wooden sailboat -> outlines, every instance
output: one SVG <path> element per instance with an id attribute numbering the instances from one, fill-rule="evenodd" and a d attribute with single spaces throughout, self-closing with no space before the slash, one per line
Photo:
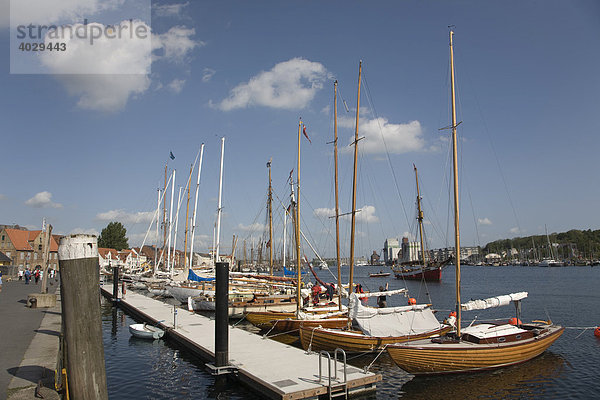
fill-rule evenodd
<path id="1" fill-rule="evenodd" d="M 410 280 L 441 281 L 442 275 L 442 268 L 449 263 L 451 259 L 439 262 L 440 261 L 428 261 L 426 257 L 423 223 L 424 216 L 421 207 L 421 201 L 418 176 L 418 172 L 416 166 L 413 164 L 415 174 L 417 194 L 417 219 L 419 223 L 419 231 L 421 254 L 421 262 L 417 261 L 412 261 L 400 263 L 398 267 L 393 270 L 397 279 Z"/>
<path id="2" fill-rule="evenodd" d="M 299 331 L 302 347 L 306 350 L 322 350 L 333 351 L 337 348 L 341 348 L 347 352 L 369 352 L 383 349 L 386 345 L 400 341 L 413 340 L 440 334 L 451 327 L 440 324 L 434 316 L 428 305 L 414 305 L 380 309 L 363 306 L 356 293 L 351 293 L 349 297 L 349 309 L 347 323 L 345 329 L 329 329 L 325 327 L 314 327 L 302 326 Z M 358 145 L 358 136 L 362 61 L 359 66 L 354 152 L 354 165 L 352 205 L 349 290 L 353 292 L 354 249 L 355 227 Z M 405 288 L 394 291 L 379 292 L 359 295 L 363 297 L 384 296 L 406 292 Z M 352 330 L 353 321 L 359 325 L 360 330 Z"/>
<path id="3" fill-rule="evenodd" d="M 520 308 L 520 300 L 526 296 L 526 292 L 469 302 L 461 305 L 460 288 L 461 277 L 460 270 L 460 257 L 456 256 L 456 331 L 440 338 L 389 345 L 387 351 L 396 364 L 406 371 L 413 374 L 433 374 L 467 372 L 497 368 L 524 362 L 541 354 L 562 334 L 564 328 L 549 321 L 535 321 L 530 324 L 522 324 L 519 318 Z M 480 309 L 509 304 L 515 303 L 517 314 L 512 323 L 487 323 L 473 324 L 461 330 L 461 311 L 465 310 Z M 453 51 L 453 31 L 450 31 L 451 90 L 452 110 L 452 132 L 454 183 L 455 247 L 456 255 L 460 254 L 458 182 L 456 123 Z"/>

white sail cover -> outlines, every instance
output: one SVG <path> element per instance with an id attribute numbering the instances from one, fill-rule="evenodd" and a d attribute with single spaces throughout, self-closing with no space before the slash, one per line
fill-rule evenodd
<path id="1" fill-rule="evenodd" d="M 498 296 L 485 299 L 472 300 L 466 303 L 461 304 L 461 310 L 466 311 L 475 310 L 479 310 L 496 307 L 507 305 L 513 301 L 517 301 L 526 298 L 529 292 L 519 292 L 517 293 L 510 293 L 512 294 Z"/>
<path id="2" fill-rule="evenodd" d="M 394 337 L 418 334 L 434 330 L 439 329 L 440 323 L 435 317 L 428 305 L 424 304 L 396 307 L 380 308 L 364 307 L 358 299 L 359 296 L 363 297 L 363 294 L 352 293 L 350 297 L 350 315 L 358 324 L 361 330 L 367 335 L 377 337 Z M 391 290 L 380 294 L 390 294 Z"/>

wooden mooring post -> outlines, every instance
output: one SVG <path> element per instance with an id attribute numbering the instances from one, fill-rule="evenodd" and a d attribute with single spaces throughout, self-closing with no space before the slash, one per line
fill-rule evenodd
<path id="1" fill-rule="evenodd" d="M 61 289 L 63 329 L 66 358 L 66 364 L 69 395 L 71 399 L 95 399 L 108 400 L 101 322 L 99 282 L 99 270 L 97 238 L 91 235 L 71 235 L 61 239 L 58 251 L 61 281 Z"/>
<path id="2" fill-rule="evenodd" d="M 119 268 L 120 267 L 117 266 L 113 267 L 113 294 L 112 301 L 114 302 L 118 302 L 119 300 Z"/>

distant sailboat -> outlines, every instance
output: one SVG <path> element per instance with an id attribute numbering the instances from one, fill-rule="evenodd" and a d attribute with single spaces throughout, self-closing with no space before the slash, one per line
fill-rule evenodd
<path id="1" fill-rule="evenodd" d="M 421 262 L 418 261 L 402 263 L 396 268 L 393 270 L 397 279 L 412 280 L 440 281 L 442 277 L 442 268 L 448 264 L 452 259 L 448 259 L 443 261 L 428 261 L 426 255 L 423 222 L 424 217 L 421 207 L 421 200 L 419 187 L 418 172 L 416 166 L 413 164 L 415 174 L 417 193 L 417 219 L 419 223 L 419 232 L 421 251 Z"/>

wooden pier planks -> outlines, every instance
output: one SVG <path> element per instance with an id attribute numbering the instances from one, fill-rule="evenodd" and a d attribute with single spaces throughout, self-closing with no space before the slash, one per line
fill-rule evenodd
<path id="1" fill-rule="evenodd" d="M 271 340 L 247 331 L 229 326 L 229 363 L 238 369 L 237 377 L 243 382 L 273 399 L 300 399 L 313 398 L 327 393 L 328 375 L 326 357 L 322 361 L 324 378 L 319 384 L 319 354 L 306 354 L 303 350 Z M 165 329 L 169 338 L 176 341 L 204 359 L 213 363 L 214 359 L 215 333 L 214 320 L 177 307 L 177 327 L 173 330 L 174 314 L 174 306 L 150 298 L 134 292 L 128 292 L 119 304 L 125 309 L 152 324 L 164 320 L 159 326 Z M 350 393 L 374 390 L 376 382 L 382 379 L 381 374 L 365 373 L 361 369 L 347 365 L 347 386 Z M 106 285 L 102 287 L 102 294 L 110 298 L 112 287 Z M 338 380 L 343 378 L 342 364 L 337 362 Z"/>

